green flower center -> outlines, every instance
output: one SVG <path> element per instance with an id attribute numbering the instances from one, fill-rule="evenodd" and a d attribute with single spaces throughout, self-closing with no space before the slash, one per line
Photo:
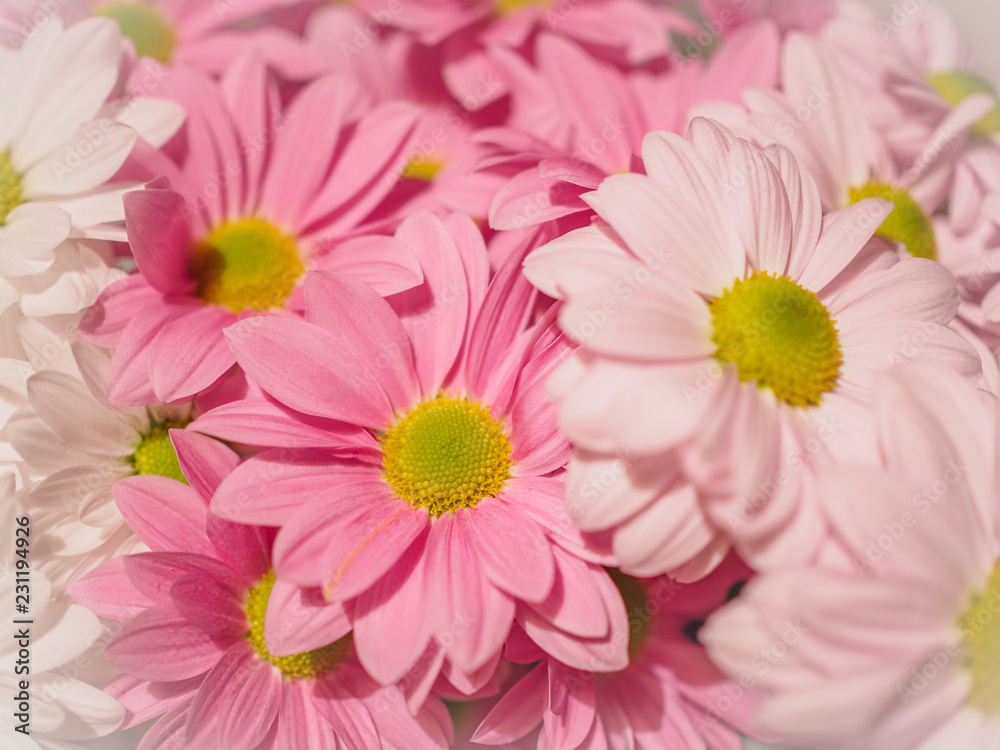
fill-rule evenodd
<path id="1" fill-rule="evenodd" d="M 221 224 L 192 249 L 191 273 L 198 282 L 197 293 L 206 303 L 221 305 L 237 313 L 246 309 L 267 310 L 282 307 L 295 288 L 305 271 L 295 240 L 264 219 L 250 217 Z"/>
<path id="2" fill-rule="evenodd" d="M 866 198 L 876 197 L 893 202 L 896 206 L 893 211 L 876 231 L 876 234 L 892 241 L 902 243 L 913 256 L 933 260 L 937 260 L 937 246 L 934 230 L 930 218 L 906 190 L 888 183 L 873 181 L 861 187 L 850 189 L 850 202 L 854 204 Z"/>
<path id="3" fill-rule="evenodd" d="M 981 93 L 997 98 L 996 88 L 989 81 L 974 73 L 962 70 L 947 71 L 927 75 L 928 82 L 949 106 L 956 107 L 968 96 Z M 987 140 L 1000 132 L 1000 102 L 985 115 L 970 127 L 970 134 L 975 138 Z"/>
<path id="4" fill-rule="evenodd" d="M 15 169 L 8 153 L 0 151 L 0 226 L 4 225 L 7 217 L 12 210 L 24 202 L 21 178 Z"/>
<path id="5" fill-rule="evenodd" d="M 630 661 L 636 657 L 650 636 L 653 614 L 649 605 L 649 597 L 645 587 L 638 579 L 629 576 L 614 568 L 606 568 L 623 599 L 629 622 L 629 644 L 628 648 Z"/>
<path id="6" fill-rule="evenodd" d="M 140 2 L 105 2 L 92 9 L 95 14 L 113 19 L 119 26 L 123 35 L 131 39 L 139 57 L 151 57 L 162 63 L 170 62 L 176 42 L 176 34 L 172 25 L 162 14 L 156 6 Z"/>
<path id="7" fill-rule="evenodd" d="M 183 429 L 191 420 L 187 421 L 167 421 L 153 426 L 142 438 L 130 460 L 137 474 L 144 475 L 156 475 L 168 477 L 188 484 L 181 470 L 176 452 L 170 439 L 168 431 L 172 429 Z"/>
<path id="8" fill-rule="evenodd" d="M 316 650 L 283 657 L 275 657 L 268 651 L 265 640 L 265 617 L 268 601 L 275 582 L 274 571 L 269 571 L 256 586 L 248 592 L 245 610 L 250 629 L 246 636 L 258 657 L 276 667 L 282 675 L 290 680 L 306 680 L 319 678 L 333 670 L 351 654 L 353 643 L 351 633 L 328 645 Z"/>
<path id="9" fill-rule="evenodd" d="M 435 399 L 423 402 L 407 413 L 380 437 L 384 476 L 398 496 L 415 507 L 425 507 L 436 516 L 464 507 L 474 507 L 482 498 L 497 496 L 510 476 L 511 462 L 511 447 L 500 423 L 491 416 L 489 408 L 474 401 L 452 398 L 443 393 Z"/>
<path id="10" fill-rule="evenodd" d="M 719 346 L 715 357 L 722 363 L 734 363 L 741 381 L 754 381 L 762 388 L 770 388 L 778 399 L 792 406 L 818 406 L 822 395 L 835 388 L 840 372 L 842 356 L 837 332 L 827 310 L 815 294 L 786 277 L 755 273 L 746 279 L 737 279 L 731 288 L 709 302 L 714 332 L 713 341 Z"/>
<path id="11" fill-rule="evenodd" d="M 971 599 L 969 608 L 960 619 L 959 626 L 965 642 L 964 665 L 971 678 L 971 689 L 967 700 L 968 704 L 988 715 L 1000 716 L 1000 562 L 998 562 L 984 591 L 976 593 Z"/>

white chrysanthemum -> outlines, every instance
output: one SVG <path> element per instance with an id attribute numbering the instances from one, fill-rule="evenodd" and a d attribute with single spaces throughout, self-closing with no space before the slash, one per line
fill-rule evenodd
<path id="1" fill-rule="evenodd" d="M 107 377 L 111 359 L 102 349 L 82 341 L 60 339 L 60 332 L 53 329 L 53 319 L 22 318 L 18 330 L 32 360 L 48 356 L 48 368 L 39 368 L 25 379 L 25 404 L 10 417 L 5 431 L 16 461 L 28 485 L 26 492 L 37 530 L 46 535 L 40 550 L 44 554 L 43 569 L 60 589 L 112 555 L 138 550 L 138 543 L 115 504 L 111 490 L 118 481 L 139 474 L 157 474 L 184 481 L 168 430 L 185 426 L 191 419 L 191 405 L 156 405 L 117 408 L 106 401 Z"/>
<path id="2" fill-rule="evenodd" d="M 93 613 L 59 595 L 53 596 L 53 585 L 37 567 L 38 553 L 32 543 L 27 554 L 30 566 L 30 609 L 21 618 L 33 620 L 30 625 L 18 624 L 8 617 L 0 645 L 0 694 L 14 701 L 21 692 L 20 680 L 28 679 L 30 737 L 14 730 L 20 722 L 11 710 L 3 711 L 0 725 L 1 747 L 58 750 L 73 747 L 68 741 L 88 739 L 107 735 L 120 725 L 125 713 L 119 703 L 90 682 L 101 679 L 91 670 L 96 661 L 90 647 L 105 636 L 105 627 Z M 5 541 L 4 548 L 12 551 L 17 519 L 25 516 L 15 499 L 13 475 L 0 476 L 0 534 Z M 18 580 L 12 567 L 16 558 L 11 555 L 0 572 L 0 600 L 13 606 Z M 15 675 L 14 669 L 21 647 L 17 634 L 26 626 L 30 631 L 30 676 Z M 33 516 L 30 523 L 31 541 L 36 541 Z"/>
<path id="3" fill-rule="evenodd" d="M 87 19 L 64 29 L 59 18 L 51 18 L 18 48 L 0 47 L 0 161 L 0 309 L 4 309 L 20 297 L 23 279 L 48 272 L 62 254 L 70 256 L 62 262 L 77 266 L 82 263 L 76 243 L 65 244 L 66 239 L 125 240 L 122 193 L 137 186 L 133 184 L 106 184 L 123 165 L 139 135 L 147 136 L 156 146 L 179 127 L 183 115 L 176 106 L 128 90 L 125 98 L 114 96 L 120 73 L 120 33 L 116 24 L 108 19 Z"/>

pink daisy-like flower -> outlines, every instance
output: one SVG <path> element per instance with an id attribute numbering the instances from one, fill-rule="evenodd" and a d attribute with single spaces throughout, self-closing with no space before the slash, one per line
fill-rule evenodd
<path id="1" fill-rule="evenodd" d="M 189 434 L 177 453 L 191 487 L 153 475 L 116 493 L 116 500 L 136 533 L 152 551 L 113 559 L 70 587 L 74 597 L 98 615 L 125 623 L 107 646 L 105 656 L 123 673 L 107 690 L 127 708 L 124 729 L 161 715 L 139 745 L 140 750 L 168 747 L 279 750 L 397 747 L 445 748 L 452 727 L 443 704 L 433 698 L 414 719 L 397 691 L 375 685 L 353 657 L 349 622 L 342 608 L 338 616 L 327 617 L 325 633 L 279 632 L 269 640 L 303 642 L 311 637 L 316 643 L 301 652 L 279 657 L 272 654 L 265 642 L 270 610 L 277 606 L 301 606 L 299 591 L 275 583 L 270 551 L 273 532 L 217 519 L 208 513 L 209 500 L 220 480 L 240 462 L 232 450 L 204 436 Z"/>
<path id="2" fill-rule="evenodd" d="M 147 57 L 166 65 L 185 65 L 215 74 L 223 74 L 238 56 L 251 52 L 261 55 L 272 68 L 287 78 L 302 79 L 314 76 L 321 70 L 319 60 L 296 35 L 273 24 L 252 23 L 261 16 L 294 4 L 300 0 L 240 0 L 236 2 L 200 2 L 196 0 L 81 0 L 96 15 L 113 19 L 120 27 L 124 38 L 129 40 L 138 58 Z"/>
<path id="3" fill-rule="evenodd" d="M 850 569 L 810 568 L 769 573 L 751 582 L 742 596 L 710 619 L 700 634 L 714 660 L 735 680 L 749 676 L 766 696 L 754 719 L 759 728 L 794 745 L 822 749 L 889 747 L 900 750 L 1000 747 L 1000 514 L 997 466 L 997 400 L 947 371 L 924 365 L 885 376 L 878 386 L 880 468 L 847 466 L 822 474 L 821 493 L 835 528 L 849 546 L 856 566 Z M 795 628 L 795 638 L 783 638 L 789 627 Z"/>
<path id="4" fill-rule="evenodd" d="M 519 273 L 520 253 L 507 262 L 487 290 L 487 262 L 481 234 L 467 217 L 455 214 L 444 223 L 427 212 L 417 212 L 400 227 L 395 238 L 413 249 L 425 271 L 424 285 L 386 302 L 365 285 L 341 274 L 313 272 L 305 283 L 305 321 L 279 317 L 245 320 L 226 332 L 242 368 L 271 398 L 251 399 L 208 411 L 192 427 L 228 439 L 283 446 L 250 459 L 225 481 L 213 501 L 213 512 L 247 523 L 280 526 L 273 555 L 278 580 L 322 589 L 331 602 L 353 601 L 355 643 L 362 665 L 384 685 L 400 680 L 426 653 L 421 670 L 431 681 L 442 668 L 447 678 L 470 694 L 491 676 L 514 619 L 541 645 L 567 663 L 585 664 L 627 627 L 620 597 L 596 554 L 588 553 L 563 508 L 563 482 L 552 473 L 562 469 L 570 452 L 543 390 L 548 375 L 569 349 L 553 327 L 551 315 L 529 327 L 535 293 Z M 624 667 L 626 653 L 612 646 L 607 669 Z"/>
<path id="5" fill-rule="evenodd" d="M 511 95 L 512 109 L 505 126 L 484 131 L 477 138 L 501 149 L 521 170 L 495 194 L 490 210 L 490 225 L 497 229 L 516 229 L 590 210 L 580 195 L 597 187 L 605 176 L 632 169 L 643 135 L 650 130 L 685 131 L 691 108 L 700 103 L 736 102 L 745 86 L 773 86 L 776 82 L 779 39 L 772 24 L 762 23 L 750 25 L 727 39 L 709 64 L 685 64 L 666 73 L 640 70 L 627 74 L 595 58 L 582 47 L 548 32 L 537 36 L 532 63 L 515 52 L 498 49 L 492 53 L 515 84 Z"/>
<path id="6" fill-rule="evenodd" d="M 575 445 L 570 512 L 585 531 L 616 528 L 614 550 L 625 570 L 670 570 L 704 552 L 720 560 L 720 532 L 735 536 L 741 555 L 755 567 L 807 560 L 823 554 L 828 525 L 815 499 L 814 465 L 864 455 L 873 449 L 871 387 L 875 374 L 910 358 L 942 361 L 972 377 L 982 368 L 974 349 L 948 327 L 959 304 L 954 278 L 938 264 L 864 246 L 893 207 L 885 200 L 869 199 L 824 217 L 815 183 L 788 151 L 777 146 L 762 150 L 704 119 L 694 120 L 687 140 L 665 131 L 648 134 L 642 149 L 647 174 L 612 175 L 586 198 L 606 223 L 571 233 L 532 253 L 524 272 L 544 293 L 567 300 L 560 313 L 561 327 L 581 347 L 557 373 L 550 388 L 559 402 L 560 424 Z"/>
<path id="7" fill-rule="evenodd" d="M 639 580 L 614 571 L 613 577 L 626 604 L 630 625 L 629 641 L 630 665 L 620 672 L 601 674 L 570 668 L 545 655 L 521 637 L 508 644 L 508 657 L 525 663 L 540 662 L 502 697 L 472 738 L 477 743 L 506 746 L 543 723 L 537 746 L 540 750 L 594 750 L 611 747 L 632 747 L 641 750 L 658 748 L 732 750 L 742 749 L 747 716 L 758 703 L 757 696 L 727 679 L 711 662 L 698 640 L 698 632 L 710 614 L 728 600 L 738 595 L 750 571 L 734 557 L 728 562 L 697 584 L 682 585 L 668 578 Z"/>
<path id="8" fill-rule="evenodd" d="M 216 382 L 235 362 L 222 331 L 239 318 L 273 312 L 287 314 L 301 308 L 300 280 L 308 268 L 325 268 L 353 275 L 389 295 L 419 284 L 421 272 L 413 256 L 390 237 L 347 238 L 393 186 L 382 178 L 384 169 L 406 146 L 417 117 L 414 108 L 402 102 L 380 106 L 364 114 L 362 91 L 346 76 L 326 76 L 302 90 L 286 110 L 281 109 L 274 86 L 257 58 L 244 58 L 232 65 L 218 87 L 191 70 L 177 69 L 162 86 L 187 106 L 187 153 L 180 166 L 159 152 L 145 151 L 144 162 L 150 173 L 166 176 L 125 197 L 126 227 L 139 272 L 107 288 L 80 324 L 85 339 L 115 350 L 109 377 L 109 400 L 130 405 L 189 398 Z"/>

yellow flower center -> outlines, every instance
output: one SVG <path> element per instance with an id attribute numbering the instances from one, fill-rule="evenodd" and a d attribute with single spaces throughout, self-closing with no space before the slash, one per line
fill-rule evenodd
<path id="1" fill-rule="evenodd" d="M 741 381 L 754 381 L 762 388 L 770 388 L 778 399 L 792 406 L 818 406 L 822 395 L 835 387 L 839 376 L 842 356 L 837 332 L 827 310 L 815 294 L 786 277 L 755 273 L 746 279 L 737 279 L 731 288 L 709 302 L 714 332 L 713 340 L 718 346 L 716 357 L 721 363 L 734 363 Z"/>
<path id="2" fill-rule="evenodd" d="M 935 234 L 930 218 L 906 190 L 888 183 L 873 181 L 861 187 L 850 189 L 850 200 L 853 205 L 865 198 L 876 197 L 895 203 L 895 208 L 875 233 L 892 241 L 902 243 L 913 256 L 933 260 L 937 260 L 937 247 Z"/>
<path id="3" fill-rule="evenodd" d="M 180 468 L 178 458 L 168 433 L 170 429 L 180 429 L 185 427 L 191 420 L 185 421 L 167 421 L 153 426 L 142 438 L 130 460 L 137 474 L 144 475 L 156 475 L 168 477 L 188 484 Z"/>
<path id="4" fill-rule="evenodd" d="M 967 700 L 968 704 L 988 715 L 1000 716 L 1000 562 L 998 562 L 984 591 L 978 592 L 972 597 L 969 608 L 960 619 L 959 626 L 965 640 L 964 665 L 971 677 L 971 690 Z"/>
<path id="5" fill-rule="evenodd" d="M 226 307 L 235 313 L 246 309 L 267 310 L 281 307 L 295 288 L 305 271 L 295 240 L 267 221 L 256 217 L 249 217 L 219 225 L 201 242 L 193 248 L 191 270 L 198 282 L 197 293 L 205 302 Z"/>
<path id="6" fill-rule="evenodd" d="M 14 168 L 11 158 L 6 152 L 0 152 L 0 226 L 4 225 L 7 217 L 12 210 L 24 202 L 21 178 Z"/>
<path id="7" fill-rule="evenodd" d="M 653 614 L 649 605 L 649 597 L 645 587 L 639 580 L 623 573 L 617 569 L 608 568 L 607 571 L 621 594 L 624 602 L 629 624 L 629 644 L 628 648 L 630 661 L 634 659 L 650 636 Z"/>
<path id="8" fill-rule="evenodd" d="M 544 7 L 549 5 L 550 0 L 496 0 L 495 7 L 495 11 L 496 15 L 503 16 L 512 14 L 531 6 Z"/>
<path id="9" fill-rule="evenodd" d="M 497 496 L 510 476 L 511 448 L 501 423 L 492 417 L 488 406 L 440 393 L 437 398 L 421 403 L 403 416 L 380 437 L 384 476 L 398 496 L 415 507 L 425 507 L 436 516 L 464 507 L 474 507 L 482 498 Z"/>
<path id="10" fill-rule="evenodd" d="M 131 39 L 139 57 L 150 57 L 167 64 L 171 59 L 176 42 L 176 34 L 172 25 L 156 6 L 141 2 L 105 2 L 92 9 L 95 14 L 113 19 L 119 26 L 123 35 Z"/>
<path id="11" fill-rule="evenodd" d="M 956 107 L 966 98 L 971 95 L 981 93 L 997 98 L 996 88 L 987 80 L 972 72 L 960 70 L 928 74 L 927 81 L 950 107 Z M 975 138 L 986 140 L 1000 133 L 1000 102 L 985 115 L 970 127 L 970 134 Z"/>
<path id="12" fill-rule="evenodd" d="M 249 626 L 249 631 L 246 636 L 258 657 L 276 667 L 285 678 L 302 680 L 317 679 L 332 671 L 351 654 L 353 643 L 351 633 L 328 645 L 316 650 L 283 657 L 275 657 L 268 651 L 265 640 L 265 617 L 268 601 L 275 582 L 274 571 L 269 571 L 254 588 L 248 592 L 245 610 Z"/>
<path id="13" fill-rule="evenodd" d="M 404 178 L 421 180 L 429 182 L 433 180 L 445 165 L 445 161 L 443 159 L 430 156 L 424 157 L 415 157 L 409 161 L 403 169 L 402 176 Z"/>

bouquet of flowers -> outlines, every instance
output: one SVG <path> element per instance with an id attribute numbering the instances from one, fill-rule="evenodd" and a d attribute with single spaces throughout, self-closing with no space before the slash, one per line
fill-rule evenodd
<path id="1" fill-rule="evenodd" d="M 945 11 L 924 0 L 900 3 L 886 19 L 849 0 L 64 0 L 0 0 L 0 528 L 2 748 L 174 750 L 421 750 L 495 747 L 546 750 L 738 750 L 748 738 L 812 750 L 1000 750 L 1000 367 L 1000 104 Z"/>

